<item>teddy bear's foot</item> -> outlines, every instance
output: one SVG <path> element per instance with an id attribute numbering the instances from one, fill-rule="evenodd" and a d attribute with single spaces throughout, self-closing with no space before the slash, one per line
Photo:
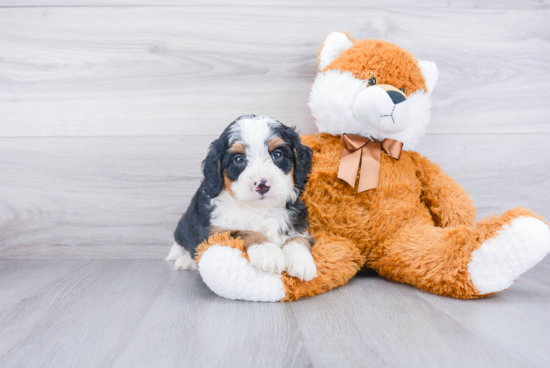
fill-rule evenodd
<path id="1" fill-rule="evenodd" d="M 234 299 L 254 301 L 267 301 L 272 302 L 279 301 L 285 297 L 285 290 L 281 275 L 267 272 L 253 266 L 247 259 L 243 257 L 241 250 L 226 246 L 216 245 L 212 245 L 202 253 L 199 262 L 199 270 L 203 280 L 212 291 L 221 296 L 230 299 Z"/>
<path id="2" fill-rule="evenodd" d="M 537 219 L 525 216 L 514 219 L 509 225 L 505 225 L 496 237 L 485 241 L 479 248 L 472 252 L 472 257 L 468 267 L 472 282 L 480 294 L 488 294 L 501 291 L 511 286 L 518 277 L 541 261 L 550 251 L 550 228 L 543 222 Z"/>

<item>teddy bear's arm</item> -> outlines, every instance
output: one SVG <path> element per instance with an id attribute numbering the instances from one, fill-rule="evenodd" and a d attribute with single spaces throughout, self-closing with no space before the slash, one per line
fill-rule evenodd
<path id="1" fill-rule="evenodd" d="M 471 199 L 462 186 L 442 170 L 440 166 L 417 154 L 413 157 L 417 165 L 417 175 L 421 183 L 422 188 L 421 199 L 429 210 L 436 226 L 443 227 L 462 225 L 474 226 L 476 218 L 476 210 Z"/>

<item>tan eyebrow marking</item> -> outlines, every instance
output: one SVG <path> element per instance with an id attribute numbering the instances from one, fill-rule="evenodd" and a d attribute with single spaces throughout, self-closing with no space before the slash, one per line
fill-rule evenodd
<path id="1" fill-rule="evenodd" d="M 268 142 L 268 148 L 269 152 L 270 152 L 278 147 L 279 147 L 286 144 L 286 143 L 282 138 L 278 137 L 273 137 L 275 138 L 271 138 Z"/>
<path id="2" fill-rule="evenodd" d="M 241 143 L 234 143 L 228 150 L 228 152 L 238 153 L 245 154 L 245 146 Z"/>
<path id="3" fill-rule="evenodd" d="M 224 170 L 223 176 L 224 180 L 224 189 L 232 196 L 234 196 L 233 191 L 232 193 L 231 185 L 233 182 L 232 180 L 227 177 L 227 170 Z"/>

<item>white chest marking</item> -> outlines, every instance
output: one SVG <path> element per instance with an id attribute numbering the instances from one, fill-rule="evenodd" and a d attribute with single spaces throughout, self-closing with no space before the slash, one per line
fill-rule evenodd
<path id="1" fill-rule="evenodd" d="M 296 235 L 289 224 L 291 220 L 289 211 L 283 206 L 264 208 L 257 208 L 245 205 L 236 200 L 228 192 L 224 191 L 211 201 L 214 207 L 211 218 L 211 225 L 231 230 L 252 231 L 260 233 L 265 236 L 273 243 L 281 247 L 289 237 Z"/>

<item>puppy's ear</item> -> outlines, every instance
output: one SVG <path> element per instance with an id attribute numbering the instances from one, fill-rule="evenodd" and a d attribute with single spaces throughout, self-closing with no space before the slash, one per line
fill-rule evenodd
<path id="1" fill-rule="evenodd" d="M 222 164 L 224 155 L 227 148 L 226 137 L 222 136 L 210 144 L 207 156 L 202 164 L 202 169 L 204 177 L 202 184 L 202 186 L 205 192 L 209 197 L 214 198 L 218 196 L 223 189 L 224 182 L 223 177 L 223 171 Z"/>
<path id="2" fill-rule="evenodd" d="M 295 186 L 299 189 L 299 193 L 302 193 L 308 180 L 308 176 L 311 172 L 312 156 L 312 149 L 302 144 L 300 137 L 293 128 L 282 125 L 281 134 L 284 139 L 292 145 L 294 156 L 294 178 Z"/>

